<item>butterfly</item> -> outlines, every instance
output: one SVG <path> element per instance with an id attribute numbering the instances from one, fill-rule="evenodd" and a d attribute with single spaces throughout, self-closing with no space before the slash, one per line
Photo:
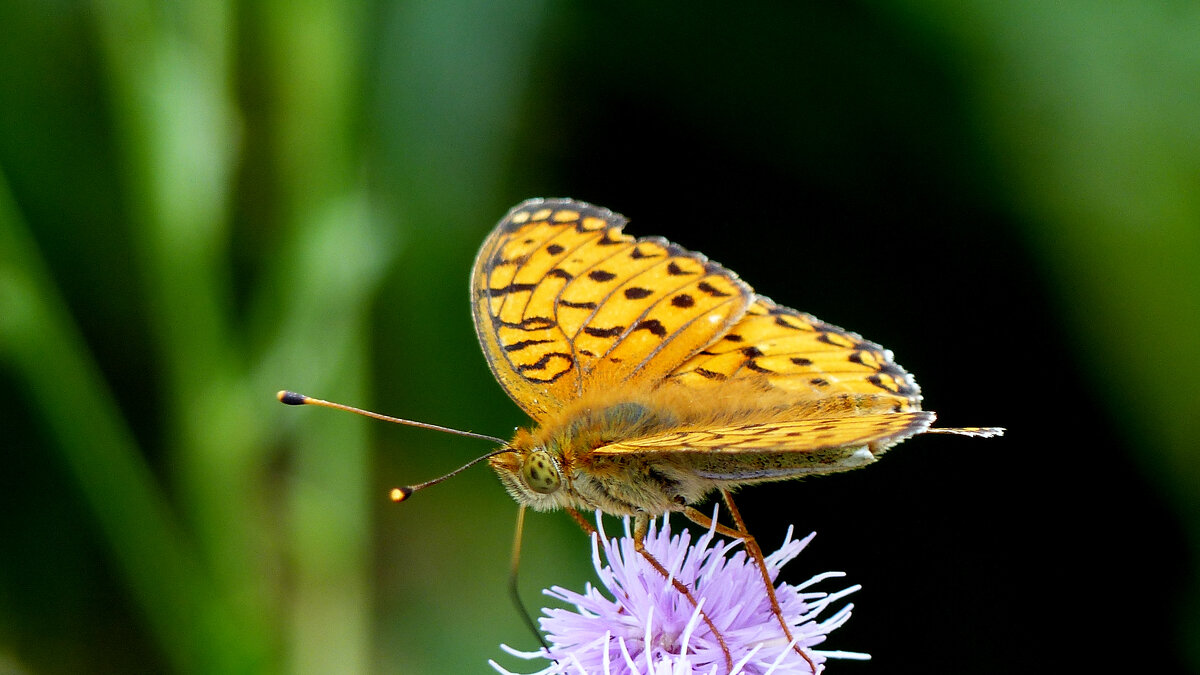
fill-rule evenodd
<path id="1" fill-rule="evenodd" d="M 1003 433 L 997 428 L 935 428 L 933 412 L 922 410 L 920 388 L 888 350 L 853 333 L 760 296 L 737 275 L 703 256 L 657 237 L 636 238 L 623 232 L 627 219 L 606 209 L 570 199 L 531 199 L 511 209 L 487 237 L 475 261 L 470 284 L 474 324 L 485 358 L 501 387 L 536 423 L 507 442 L 493 438 L 502 448 L 484 456 L 521 509 L 565 510 L 590 532 L 580 510 L 633 517 L 635 548 L 666 577 L 666 569 L 640 546 L 652 518 L 675 512 L 741 541 L 758 565 L 778 621 L 791 640 L 760 551 L 732 500 L 731 491 L 749 485 L 869 466 L 896 443 L 925 432 L 987 437 Z M 735 526 L 717 525 L 695 507 L 715 493 L 722 497 Z M 396 490 L 392 498 L 401 499 L 454 473 L 427 483 Z M 676 580 L 676 588 L 695 604 L 691 590 Z M 701 616 L 723 646 L 725 642 L 707 616 Z M 293 394 L 290 403 L 320 402 Z"/>

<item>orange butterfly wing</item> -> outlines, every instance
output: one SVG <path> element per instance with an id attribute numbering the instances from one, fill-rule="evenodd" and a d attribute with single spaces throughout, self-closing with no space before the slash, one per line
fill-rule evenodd
<path id="1" fill-rule="evenodd" d="M 472 275 L 473 313 L 476 330 L 493 373 L 511 398 L 531 416 L 540 421 L 593 388 L 661 381 L 689 358 L 724 335 L 742 318 L 754 297 L 750 288 L 731 272 L 704 258 L 659 238 L 636 239 L 621 232 L 627 219 L 610 211 L 572 200 L 530 200 L 512 209 L 487 238 L 477 258 Z"/>
<path id="2" fill-rule="evenodd" d="M 701 478 L 753 482 L 858 467 L 905 438 L 928 431 L 981 436 L 999 435 L 1000 428 L 929 429 L 935 414 L 921 411 L 921 389 L 885 348 L 828 323 L 755 295 L 735 274 L 697 254 L 658 238 L 636 239 L 623 233 L 625 217 L 578 201 L 534 199 L 513 208 L 486 239 L 472 272 L 473 312 L 477 332 L 489 364 L 505 391 L 532 417 L 542 423 L 580 397 L 599 392 L 658 392 L 673 405 L 688 406 L 678 424 L 587 450 L 596 459 L 629 457 L 684 462 Z"/>
<path id="3" fill-rule="evenodd" d="M 891 352 L 852 333 L 795 310 L 777 305 L 769 299 L 759 296 L 739 322 L 719 341 L 699 352 L 670 374 L 668 382 L 688 387 L 706 388 L 737 379 L 756 378 L 772 388 L 795 392 L 798 400 L 812 399 L 814 406 L 821 407 L 821 400 L 836 411 L 835 401 L 848 395 L 856 401 L 870 400 L 870 409 L 900 411 L 919 410 L 921 398 L 919 387 L 908 373 L 893 361 Z"/>
<path id="4" fill-rule="evenodd" d="M 593 456 L 636 455 L 672 455 L 812 453 L 841 448 L 859 448 L 870 444 L 872 452 L 877 455 L 897 442 L 926 430 L 934 420 L 934 413 L 917 411 L 894 413 L 866 414 L 854 417 L 777 420 L 772 422 L 712 426 L 702 429 L 686 429 L 615 443 L 593 450 Z"/>

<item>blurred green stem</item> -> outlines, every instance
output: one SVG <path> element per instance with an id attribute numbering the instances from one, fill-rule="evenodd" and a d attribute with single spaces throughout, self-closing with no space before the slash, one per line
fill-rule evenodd
<path id="1" fill-rule="evenodd" d="M 231 664 L 223 659 L 237 651 L 206 629 L 229 621 L 195 555 L 193 543 L 184 535 L 147 465 L 71 317 L 14 204 L 5 177 L 0 175 L 0 326 L 0 355 L 29 390 L 69 470 L 73 473 L 111 549 L 116 564 L 142 608 L 170 663 L 180 672 L 215 672 Z"/>
<path id="2" fill-rule="evenodd" d="M 243 369 L 233 337 L 230 279 L 225 268 L 231 176 L 236 150 L 237 127 L 232 96 L 230 4 L 212 0 L 165 5 L 137 0 L 95 0 L 94 11 L 120 149 L 123 178 L 148 314 L 166 380 L 159 385 L 169 425 L 168 438 L 187 519 L 196 532 L 201 562 L 214 578 L 216 594 L 231 616 L 210 635 L 239 668 L 264 669 L 279 648 L 271 630 L 278 608 L 268 580 L 274 557 L 270 553 L 266 510 L 252 500 L 262 428 L 251 420 L 252 394 L 238 381 Z"/>
<path id="3" fill-rule="evenodd" d="M 183 503 L 225 606 L 235 618 L 225 627 L 237 640 L 240 664 L 294 672 L 365 671 L 369 653 L 367 573 L 366 444 L 361 421 L 330 420 L 302 438 L 288 467 L 284 541 L 274 536 L 280 504 L 264 501 L 273 493 L 269 432 L 280 415 L 271 395 L 286 371 L 295 386 L 336 383 L 321 394 L 363 400 L 367 344 L 363 324 L 390 247 L 375 239 L 350 139 L 361 61 L 356 14 L 347 3 L 262 3 L 235 14 L 230 3 L 206 0 L 164 6 L 139 0 L 96 0 L 96 16 L 119 136 L 139 263 L 159 357 L 164 365 L 166 402 Z M 275 326 L 257 362 L 239 356 L 251 351 L 236 325 L 229 260 L 230 214 L 241 130 L 233 65 L 234 16 L 247 20 L 256 53 L 265 59 L 268 149 L 282 207 L 276 253 L 251 291 L 250 326 Z M 332 249 L 347 257 L 319 257 Z"/>
<path id="4" fill-rule="evenodd" d="M 263 64 L 270 169 L 277 181 L 281 222 L 288 237 L 284 239 L 285 265 L 272 268 L 274 294 L 259 295 L 254 306 L 261 316 L 274 316 L 269 304 L 283 296 L 287 305 L 276 347 L 300 339 L 321 351 L 306 361 L 320 365 L 315 378 L 299 371 L 297 358 L 280 365 L 299 383 L 320 384 L 321 394 L 364 402 L 367 385 L 369 307 L 390 252 L 388 237 L 372 228 L 370 205 L 362 185 L 363 166 L 355 136 L 365 40 L 361 24 L 366 8 L 350 2 L 270 0 L 253 5 L 251 19 Z M 294 580 L 286 637 L 289 673 L 369 672 L 370 668 L 369 518 L 367 426 L 363 420 L 304 414 L 307 432 L 296 437 L 287 507 L 287 554 Z M 316 317 L 320 324 L 299 327 L 291 318 Z"/>

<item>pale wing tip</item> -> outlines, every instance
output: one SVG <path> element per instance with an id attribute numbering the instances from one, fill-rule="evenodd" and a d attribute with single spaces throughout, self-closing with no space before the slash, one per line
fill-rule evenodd
<path id="1" fill-rule="evenodd" d="M 997 427 L 962 427 L 960 428 L 930 428 L 925 430 L 925 433 L 941 433 L 986 438 L 1004 436 L 1005 429 Z"/>

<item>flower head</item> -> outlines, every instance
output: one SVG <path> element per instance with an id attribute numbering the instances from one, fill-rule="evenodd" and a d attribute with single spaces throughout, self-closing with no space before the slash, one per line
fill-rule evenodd
<path id="1" fill-rule="evenodd" d="M 550 588 L 545 594 L 572 605 L 575 609 L 547 608 L 540 622 L 550 647 L 536 652 L 520 652 L 504 646 L 509 653 L 526 659 L 543 658 L 554 662 L 536 675 L 564 673 L 646 674 L 725 673 L 728 665 L 721 644 L 704 622 L 701 610 L 712 621 L 726 642 L 733 665 L 730 675 L 813 673 L 808 661 L 796 652 L 775 617 L 759 570 L 737 541 L 720 541 L 711 529 L 692 543 L 688 529 L 673 535 L 665 518 L 660 529 L 653 521 L 644 541 L 646 550 L 668 570 L 672 579 L 663 578 L 635 549 L 627 517 L 624 538 L 607 539 L 598 513 L 599 535 L 593 539 L 593 563 L 606 594 L 589 583 L 582 594 L 559 587 Z M 805 590 L 825 579 L 843 576 L 840 572 L 826 572 L 796 586 L 780 583 L 775 590 L 783 615 L 797 644 L 821 671 L 826 658 L 870 658 L 863 654 L 812 649 L 849 618 L 852 605 L 846 604 L 819 622 L 816 618 L 834 603 L 859 588 L 855 585 L 832 594 Z M 771 578 L 775 580 L 781 567 L 799 554 L 815 535 L 794 541 L 790 528 L 782 547 L 764 558 Z M 675 578 L 691 589 L 699 606 L 695 606 L 672 585 Z M 493 662 L 497 672 L 513 675 Z"/>

